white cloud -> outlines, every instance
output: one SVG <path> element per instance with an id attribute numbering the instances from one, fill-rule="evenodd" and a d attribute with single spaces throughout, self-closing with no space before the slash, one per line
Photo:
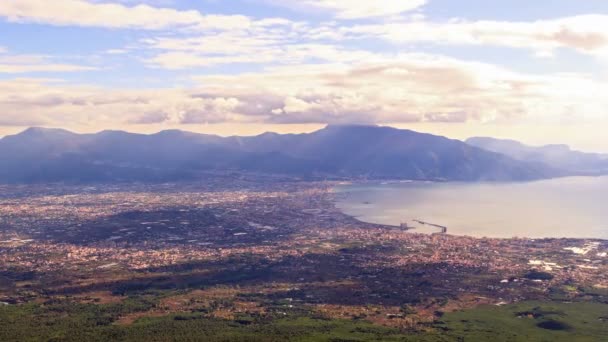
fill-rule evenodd
<path id="1" fill-rule="evenodd" d="M 264 71 L 229 75 L 207 75 L 193 78 L 199 85 L 189 89 L 110 89 L 37 80 L 6 80 L 0 82 L 0 110 L 3 125 L 22 125 L 26 122 L 52 126 L 74 125 L 79 126 L 103 127 L 137 123 L 182 124 L 226 123 L 316 123 L 357 122 L 361 123 L 458 122 L 508 124 L 559 123 L 595 123 L 599 126 L 608 123 L 606 114 L 608 85 L 581 74 L 557 74 L 542 76 L 523 74 L 487 64 L 467 62 L 446 57 L 421 54 L 405 54 L 389 59 L 378 59 L 372 62 L 341 64 L 306 64 L 268 68 Z"/>
<path id="2" fill-rule="evenodd" d="M 201 66 L 211 66 L 220 64 L 241 63 L 267 63 L 275 60 L 276 51 L 278 46 L 286 42 L 286 35 L 270 32 L 265 28 L 257 28 L 253 30 L 236 30 L 186 37 L 165 37 L 143 40 L 144 46 L 158 51 L 154 57 L 150 58 L 147 62 L 151 66 L 169 69 L 180 69 Z M 282 29 L 280 33 L 286 33 Z"/>
<path id="3" fill-rule="evenodd" d="M 484 46 L 499 46 L 530 49 L 540 56 L 550 56 L 553 51 L 558 48 L 568 48 L 589 54 L 608 54 L 608 15 L 583 15 L 556 19 L 525 22 L 493 21 L 470 21 L 455 19 L 445 22 L 432 22 L 424 20 L 402 21 L 395 21 L 381 24 L 359 25 L 339 28 L 340 37 L 360 38 L 365 37 L 379 37 L 395 43 L 427 42 L 435 44 L 475 45 Z"/>
<path id="4" fill-rule="evenodd" d="M 558 48 L 569 48 L 588 55 L 608 57 L 608 16 L 589 15 L 531 22 L 483 21 L 469 21 L 454 19 L 443 22 L 431 22 L 422 17 L 386 21 L 382 23 L 344 25 L 336 23 L 324 23 L 316 25 L 279 19 L 265 19 L 251 22 L 250 26 L 244 29 L 240 28 L 218 32 L 194 32 L 185 37 L 166 36 L 142 40 L 144 47 L 155 50 L 154 55 L 146 59 L 147 65 L 174 70 L 201 67 L 209 67 L 226 64 L 247 64 L 285 65 L 311 62 L 348 63 L 358 61 L 372 61 L 382 56 L 382 52 L 357 46 L 358 39 L 383 39 L 397 47 L 418 42 L 437 44 L 472 46 L 499 46 L 531 50 L 536 58 L 551 58 Z"/>
<path id="5" fill-rule="evenodd" d="M 297 43 L 272 44 L 268 42 L 257 44 L 246 39 L 241 40 L 242 44 L 230 44 L 228 40 L 225 45 L 220 38 L 217 45 L 212 42 L 218 37 L 209 37 L 207 44 L 207 38 L 200 38 L 201 44 L 193 47 L 183 49 L 176 47 L 172 50 L 160 53 L 146 61 L 151 66 L 174 70 L 201 67 L 210 67 L 225 64 L 241 64 L 245 63 L 254 64 L 293 65 L 311 61 L 334 62 L 349 62 L 372 59 L 376 57 L 374 53 L 363 50 L 348 49 L 329 44 Z M 159 44 L 167 44 L 167 40 Z M 174 42 L 179 44 L 179 40 Z"/>
<path id="6" fill-rule="evenodd" d="M 0 48 L 0 73 L 6 73 L 11 74 L 35 72 L 70 72 L 96 70 L 96 67 L 63 63 L 56 63 L 49 56 L 35 55 L 12 54 L 6 49 Z"/>
<path id="7" fill-rule="evenodd" d="M 232 110 L 240 104 L 236 98 L 216 96 L 210 97 L 196 96 L 194 90 L 180 89 L 109 89 L 95 86 L 79 85 L 71 85 L 57 80 L 35 79 L 0 80 L 0 126 L 12 126 L 37 125 L 62 127 L 75 126 L 96 128 L 129 124 L 148 124 L 152 123 L 181 124 L 230 122 L 250 122 L 258 119 Z"/>
<path id="8" fill-rule="evenodd" d="M 48 72 L 68 72 L 85 71 L 96 70 L 96 68 L 76 65 L 66 64 L 6 64 L 2 62 L 0 57 L 0 73 L 16 74 L 21 73 Z"/>
<path id="9" fill-rule="evenodd" d="M 287 21 L 283 19 L 264 19 L 252 22 L 251 27 L 245 30 L 234 30 L 211 33 L 201 33 L 193 34 L 187 37 L 167 37 L 149 38 L 142 40 L 143 47 L 155 50 L 155 55 L 146 60 L 149 66 L 171 69 L 182 69 L 198 67 L 208 67 L 225 64 L 249 63 L 254 64 L 273 64 L 278 65 L 304 63 L 309 61 L 336 62 L 347 62 L 372 58 L 377 54 L 364 50 L 342 47 L 338 44 L 321 43 L 305 37 L 305 33 L 311 29 L 306 24 Z"/>
<path id="10" fill-rule="evenodd" d="M 62 26 L 79 26 L 90 27 L 143 29 L 156 30 L 180 27 L 207 29 L 232 29 L 238 27 L 246 27 L 251 23 L 247 17 L 238 15 L 203 15 L 195 10 L 178 10 L 170 8 L 158 8 L 143 4 L 128 6 L 118 3 L 93 3 L 82 0 L 22 0 L 10 1 L 0 1 L 0 16 L 4 17 L 10 22 L 38 23 Z"/>
<path id="11" fill-rule="evenodd" d="M 354 19 L 380 17 L 396 15 L 422 7 L 428 2 L 425 0 L 270 0 L 270 2 L 277 5 L 290 7 L 298 9 L 311 9 L 330 12 L 340 19 Z"/>
<path id="12" fill-rule="evenodd" d="M 106 54 L 115 55 L 119 55 L 128 53 L 128 50 L 124 49 L 109 49 L 105 51 Z"/>
<path id="13" fill-rule="evenodd" d="M 406 54 L 396 58 L 358 64 L 302 65 L 269 69 L 265 72 L 234 75 L 203 76 L 196 79 L 204 86 L 204 93 L 208 96 L 236 97 L 254 108 L 260 108 L 258 115 L 273 114 L 265 119 L 275 122 L 321 123 L 328 122 L 421 122 L 429 121 L 518 122 L 524 121 L 555 122 L 574 119 L 585 120 L 607 120 L 605 110 L 608 103 L 600 94 L 608 90 L 608 85 L 593 80 L 583 75 L 556 74 L 547 76 L 537 76 L 516 73 L 503 68 L 481 63 L 465 62 L 445 57 L 414 54 Z"/>

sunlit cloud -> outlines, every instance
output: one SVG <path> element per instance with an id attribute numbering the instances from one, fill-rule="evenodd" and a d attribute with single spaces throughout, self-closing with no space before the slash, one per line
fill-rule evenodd
<path id="1" fill-rule="evenodd" d="M 119 3 L 94 3 L 82 0 L 21 0 L 17 1 L 0 1 L 0 15 L 10 22 L 21 23 L 35 23 L 62 26 L 73 26 L 157 30 L 173 28 L 210 29 L 229 29 L 248 26 L 250 22 L 246 16 L 240 15 L 204 15 L 196 10 L 178 10 L 170 8 L 159 8 L 144 4 L 132 6 Z"/>
<path id="2" fill-rule="evenodd" d="M 556 74 L 545 76 L 537 76 L 522 74 L 488 64 L 462 61 L 446 57 L 418 54 L 407 54 L 385 60 L 351 65 L 300 65 L 296 67 L 276 67 L 262 73 L 252 73 L 233 76 L 204 76 L 196 79 L 206 86 L 208 94 L 258 99 L 249 106 L 274 114 L 267 119 L 277 122 L 408 122 L 430 121 L 517 122 L 528 120 L 543 122 L 563 120 L 572 116 L 590 119 L 600 119 L 605 117 L 603 106 L 607 104 L 605 100 L 599 100 L 600 93 L 607 89 L 606 84 L 599 83 L 583 75 Z M 276 98 L 282 99 L 282 105 L 276 106 Z M 274 108 L 265 102 L 270 98 Z M 574 83 L 577 87 L 576 91 L 570 90 Z"/>
<path id="3" fill-rule="evenodd" d="M 269 68 L 264 71 L 224 75 L 208 75 L 192 77 L 198 85 L 184 89 L 105 89 L 93 86 L 75 86 L 63 83 L 29 80 L 9 80 L 0 82 L 0 111 L 20 122 L 29 117 L 31 121 L 60 126 L 69 123 L 100 125 L 119 122 L 127 124 L 140 123 L 198 124 L 209 123 L 338 123 L 355 122 L 362 123 L 453 122 L 508 123 L 534 122 L 545 123 L 579 121 L 603 123 L 608 102 L 602 95 L 608 91 L 608 85 L 581 74 L 555 74 L 542 76 L 526 75 L 488 64 L 463 61 L 447 57 L 421 54 L 404 54 L 388 59 L 371 62 L 344 64 L 305 64 Z"/>
<path id="4" fill-rule="evenodd" d="M 378 17 L 396 15 L 417 9 L 425 5 L 428 0 L 378 0 L 374 1 L 364 0 L 269 0 L 272 4 L 298 9 L 310 9 L 324 11 L 331 13 L 340 19 L 352 19 Z"/>
<path id="5" fill-rule="evenodd" d="M 54 62 L 49 56 L 35 55 L 12 54 L 6 49 L 0 48 L 0 73 L 15 74 L 21 73 L 44 72 L 71 72 L 96 70 L 98 68 L 89 66 Z"/>
<path id="6" fill-rule="evenodd" d="M 441 44 L 485 46 L 497 46 L 529 49 L 537 52 L 542 55 L 549 55 L 558 48 L 568 48 L 587 54 L 608 54 L 608 16 L 602 15 L 586 15 L 555 19 L 525 22 L 493 21 L 489 20 L 477 21 L 469 21 L 461 19 L 455 19 L 445 22 L 435 22 L 424 20 L 418 20 L 396 21 L 388 23 L 361 25 L 340 28 L 341 37 L 359 38 L 364 37 L 377 37 L 396 43 L 428 42 L 435 44 Z"/>

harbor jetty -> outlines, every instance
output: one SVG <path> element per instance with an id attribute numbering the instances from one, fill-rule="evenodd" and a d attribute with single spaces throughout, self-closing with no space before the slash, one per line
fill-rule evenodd
<path id="1" fill-rule="evenodd" d="M 439 228 L 441 233 L 443 234 L 447 234 L 448 227 L 447 229 L 447 227 L 436 224 L 431 223 L 416 219 L 416 220 L 413 221 L 416 222 L 422 225 L 426 225 L 434 227 Z"/>

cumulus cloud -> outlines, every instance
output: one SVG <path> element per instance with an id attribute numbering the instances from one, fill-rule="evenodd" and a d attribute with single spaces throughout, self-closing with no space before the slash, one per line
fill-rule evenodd
<path id="1" fill-rule="evenodd" d="M 235 108 L 239 105 L 239 100 L 233 97 L 228 98 L 220 97 L 214 98 L 198 98 L 199 104 L 195 108 L 184 111 L 180 113 L 180 123 L 185 124 L 200 124 L 233 122 L 239 122 L 248 121 L 246 116 L 235 112 Z"/>
<path id="2" fill-rule="evenodd" d="M 154 110 L 152 111 L 145 112 L 138 116 L 130 120 L 129 119 L 129 123 L 136 124 L 150 124 L 163 123 L 168 121 L 171 119 L 171 115 L 167 112 L 162 110 Z"/>
<path id="3" fill-rule="evenodd" d="M 558 121 L 571 116 L 574 107 L 580 120 L 605 118 L 604 108 L 608 103 L 604 100 L 599 100 L 602 92 L 608 89 L 606 84 L 597 82 L 583 75 L 558 74 L 543 76 L 522 74 L 488 64 L 462 61 L 446 57 L 418 54 L 405 54 L 394 58 L 350 65 L 344 64 L 300 65 L 293 67 L 271 67 L 264 72 L 233 75 L 202 76 L 195 79 L 204 85 L 206 96 L 230 96 L 261 110 L 257 115 L 267 121 L 285 123 L 374 122 L 519 122 L 523 120 Z M 255 103 L 248 102 L 252 97 L 261 102 L 267 97 L 271 103 Z M 576 92 L 571 89 L 572 85 L 577 87 Z"/>
<path id="4" fill-rule="evenodd" d="M 130 124 L 192 124 L 260 121 L 247 113 L 235 110 L 242 105 L 236 97 L 204 96 L 192 89 L 108 89 L 96 86 L 72 85 L 58 80 L 46 79 L 24 79 L 0 80 L 0 115 L 2 119 L 0 125 L 9 126 L 37 125 L 62 127 L 73 126 L 103 127 Z"/>
<path id="5" fill-rule="evenodd" d="M 197 85 L 189 89 L 106 89 L 89 86 L 73 86 L 60 82 L 21 79 L 0 81 L 0 113 L 3 113 L 4 123 L 17 125 L 27 122 L 56 126 L 71 124 L 101 126 L 119 123 L 132 124 L 146 124 L 157 123 L 193 125 L 212 123 L 349 123 L 470 122 L 484 123 L 561 122 L 574 119 L 583 122 L 605 122 L 608 102 L 604 95 L 608 90 L 608 85 L 581 74 L 528 75 L 483 63 L 467 62 L 447 57 L 421 54 L 403 54 L 393 58 L 368 62 L 344 64 L 302 64 L 294 66 L 270 67 L 262 71 L 227 75 L 206 75 L 193 77 Z"/>

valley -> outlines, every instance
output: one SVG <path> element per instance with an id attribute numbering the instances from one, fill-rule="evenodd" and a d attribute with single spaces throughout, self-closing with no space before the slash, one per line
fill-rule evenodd
<path id="1" fill-rule="evenodd" d="M 247 336 L 255 330 L 261 340 L 331 340 L 340 336 L 382 340 L 432 340 L 447 331 L 447 337 L 467 336 L 460 316 L 471 315 L 485 307 L 501 311 L 510 325 L 522 320 L 506 313 L 516 307 L 523 310 L 532 300 L 541 303 L 531 307 L 559 306 L 565 314 L 556 318 L 571 327 L 558 336 L 596 336 L 607 332 L 601 315 L 594 319 L 592 331 L 567 318 L 579 309 L 561 308 L 566 302 L 604 312 L 608 307 L 608 242 L 601 240 L 555 239 L 496 239 L 463 237 L 440 234 L 419 234 L 393 227 L 364 223 L 336 210 L 332 182 L 280 182 L 241 177 L 228 182 L 221 180 L 184 184 L 109 186 L 3 186 L 0 202 L 0 303 L 0 340 L 47 338 L 57 335 L 63 340 L 109 336 L 138 340 L 156 329 L 177 329 L 193 339 L 200 330 L 222 341 L 222 336 Z M 46 320 L 50 330 L 22 326 L 36 320 Z M 315 326 L 313 336 L 301 329 L 308 326 Z M 493 322 L 481 320 L 476 329 Z M 536 317 L 537 325 L 549 320 Z M 81 329 L 72 331 L 76 319 Z M 529 326 L 531 332 L 544 328 Z"/>

